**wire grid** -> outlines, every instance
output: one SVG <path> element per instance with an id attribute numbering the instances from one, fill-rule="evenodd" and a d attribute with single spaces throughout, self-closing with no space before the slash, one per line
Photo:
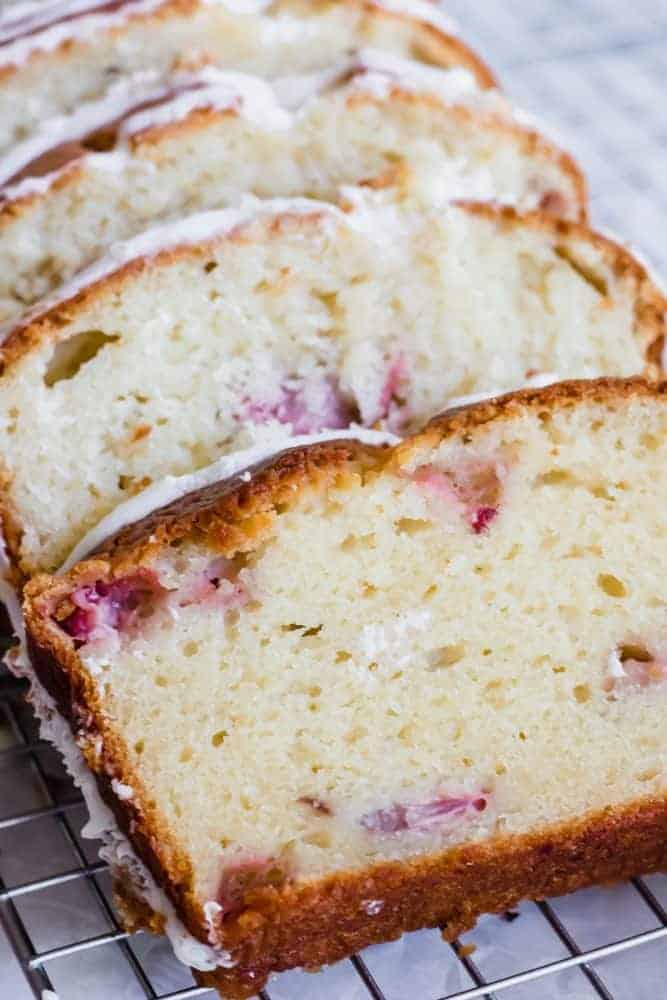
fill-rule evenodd
<path id="1" fill-rule="evenodd" d="M 524 105 L 556 125 L 590 177 L 594 220 L 626 235 L 657 266 L 667 268 L 662 219 L 667 216 L 667 102 L 663 94 L 667 67 L 667 3 L 659 6 L 652 0 L 634 0 L 632 5 L 596 0 L 507 0 L 474 5 L 468 0 L 448 0 L 447 7 L 459 19 L 466 37 L 488 56 L 504 82 Z M 592 889 L 549 902 L 527 903 L 503 917 L 483 917 L 474 931 L 448 946 L 435 929 L 405 936 L 400 941 L 372 948 L 315 976 L 292 971 L 275 978 L 261 1000 L 449 1000 L 596 1000 L 661 1000 L 667 990 L 667 876 L 654 876 L 610 889 Z M 215 995 L 196 986 L 163 939 L 124 933 L 114 916 L 107 866 L 97 860 L 97 844 L 80 839 L 86 811 L 53 749 L 39 740 L 19 682 L 0 672 L 0 921 L 34 995 L 55 988 L 63 1000 L 178 1000 Z M 0 994 L 3 1000 L 21 1000 L 30 995 L 18 970 L 15 979 L 0 931 Z"/>

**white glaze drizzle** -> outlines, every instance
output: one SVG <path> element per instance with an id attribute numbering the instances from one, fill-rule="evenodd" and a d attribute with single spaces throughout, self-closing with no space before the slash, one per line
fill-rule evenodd
<path id="1" fill-rule="evenodd" d="M 149 13 L 161 6 L 166 0 L 140 0 L 138 2 L 108 13 L 91 13 L 63 23 L 46 25 L 35 33 L 8 43 L 0 48 L 0 66 L 18 66 L 25 62 L 35 51 L 50 52 L 57 48 L 64 42 L 72 39 L 87 40 L 99 32 L 118 25 L 135 15 Z M 74 0 L 69 3 L 63 4 L 63 8 L 69 8 L 71 4 L 80 7 Z M 58 17 L 62 16 L 62 8 L 53 14 Z M 5 27 L 5 36 L 9 36 L 9 29 Z"/>
<path id="2" fill-rule="evenodd" d="M 390 433 L 375 431 L 356 426 L 346 430 L 324 432 L 314 435 L 290 436 L 281 425 L 276 425 L 270 443 L 258 444 L 250 448 L 224 456 L 208 466 L 189 474 L 178 476 L 169 476 L 155 483 L 117 507 L 84 536 L 71 552 L 59 572 L 66 572 L 108 538 L 128 525 L 136 522 L 157 510 L 188 494 L 217 482 L 242 474 L 240 478 L 245 482 L 249 481 L 251 467 L 266 461 L 286 449 L 300 447 L 333 440 L 357 440 L 370 445 L 397 444 L 400 439 Z"/>
<path id="3" fill-rule="evenodd" d="M 12 25 L 20 17 L 34 16 L 41 25 L 35 33 L 5 44 L 0 51 L 0 65 L 21 65 L 36 51 L 52 51 L 69 39 L 85 40 L 93 38 L 96 33 L 121 24 L 136 14 L 150 13 L 164 4 L 166 0 L 141 0 L 111 12 L 101 13 L 93 11 L 88 14 L 83 13 L 63 23 L 53 24 L 54 20 L 83 10 L 90 5 L 90 0 L 61 0 L 61 2 L 49 4 L 45 11 L 40 4 L 28 3 L 7 11 L 0 19 L 0 44 L 13 33 Z M 456 34 L 457 28 L 455 22 L 444 14 L 438 5 L 427 0 L 370 0 L 374 7 L 420 23 L 427 24 L 446 34 Z M 201 0 L 202 6 L 217 6 L 225 8 L 231 15 L 256 16 L 279 27 L 282 21 L 289 27 L 291 22 L 306 24 L 308 19 L 297 20 L 289 17 L 264 17 L 264 11 L 270 6 L 271 0 Z"/>
<path id="4" fill-rule="evenodd" d="M 556 373 L 546 372 L 548 373 L 539 373 L 526 379 L 521 385 L 499 390 L 488 390 L 483 392 L 457 397 L 452 397 L 447 403 L 446 409 L 472 405 L 480 402 L 523 389 L 532 389 L 542 388 L 560 381 L 561 377 Z"/>
<path id="5" fill-rule="evenodd" d="M 463 104 L 503 114 L 510 119 L 514 114 L 508 102 L 496 91 L 479 89 L 472 74 L 463 68 L 445 70 L 422 65 L 416 61 L 373 49 L 361 49 L 357 56 L 319 73 L 281 77 L 270 82 L 249 74 L 223 71 L 209 65 L 194 73 L 177 73 L 166 79 L 151 71 L 135 74 L 116 82 L 101 99 L 83 104 L 76 112 L 48 120 L 29 138 L 13 147 L 0 161 L 0 184 L 6 200 L 15 199 L 33 191 L 46 191 L 54 179 L 68 169 L 69 163 L 40 178 L 28 178 L 6 188 L 8 181 L 39 156 L 64 143 L 77 140 L 104 124 L 121 117 L 141 102 L 161 98 L 171 90 L 196 87 L 177 94 L 157 106 L 130 115 L 120 126 L 119 140 L 112 153 L 87 155 L 96 161 L 95 166 L 104 167 L 106 158 L 117 157 L 120 149 L 127 149 L 127 138 L 136 133 L 186 119 L 194 110 L 206 107 L 221 110 L 233 107 L 240 116 L 267 131 L 286 130 L 293 126 L 298 113 L 323 91 L 344 81 L 343 89 L 370 92 L 376 99 L 387 100 L 396 85 L 412 93 L 430 94 L 449 104 Z"/>

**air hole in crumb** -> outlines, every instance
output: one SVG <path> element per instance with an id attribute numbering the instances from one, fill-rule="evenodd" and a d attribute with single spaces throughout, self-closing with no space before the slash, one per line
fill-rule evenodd
<path id="1" fill-rule="evenodd" d="M 347 552 L 353 551 L 359 548 L 375 548 L 375 533 L 371 533 L 364 536 L 350 535 L 345 538 L 341 544 L 341 550 Z"/>
<path id="2" fill-rule="evenodd" d="M 571 484 L 575 482 L 573 475 L 567 470 L 563 469 L 553 469 L 538 476 L 536 480 L 536 485 L 554 485 Z"/>
<path id="3" fill-rule="evenodd" d="M 335 657 L 335 662 L 339 663 L 348 661 L 352 659 L 352 654 L 347 651 L 343 650 L 338 650 Z"/>
<path id="4" fill-rule="evenodd" d="M 211 740 L 212 745 L 217 748 L 223 744 L 228 734 L 225 730 L 221 730 L 212 735 Z"/>
<path id="5" fill-rule="evenodd" d="M 217 268 L 218 265 L 216 261 L 210 260 L 204 265 L 204 269 L 205 273 L 210 273 Z"/>
<path id="6" fill-rule="evenodd" d="M 627 594 L 627 589 L 624 583 L 618 578 L 611 574 L 599 574 L 597 581 L 599 587 L 609 596 L 615 598 L 624 598 Z"/>
<path id="7" fill-rule="evenodd" d="M 318 830 L 320 831 L 315 831 L 303 837 L 303 842 L 312 846 L 326 849 L 331 847 L 332 841 L 330 833 L 324 830 Z"/>
<path id="8" fill-rule="evenodd" d="M 119 335 L 108 335 L 98 330 L 89 330 L 78 334 L 57 345 L 52 354 L 51 359 L 43 378 L 44 384 L 48 387 L 52 387 L 59 382 L 73 378 L 85 364 L 92 360 L 104 347 L 120 340 Z"/>
<path id="9" fill-rule="evenodd" d="M 573 693 L 575 700 L 579 703 L 585 703 L 589 701 L 591 696 L 591 690 L 588 684 L 578 684 L 573 689 Z"/>
<path id="10" fill-rule="evenodd" d="M 643 433 L 640 437 L 640 442 L 642 446 L 651 451 L 657 451 L 661 445 L 661 439 L 655 435 L 650 433 Z"/>
<path id="11" fill-rule="evenodd" d="M 145 745 L 143 740 L 140 740 L 135 743 L 134 748 L 136 754 L 139 755 L 143 753 Z"/>
<path id="12" fill-rule="evenodd" d="M 182 648 L 183 654 L 186 657 L 190 658 L 196 655 L 199 651 L 199 643 L 192 640 L 185 643 Z"/>
<path id="13" fill-rule="evenodd" d="M 317 636 L 323 629 L 323 624 L 306 629 L 303 633 L 302 638 L 311 637 Z"/>
<path id="14" fill-rule="evenodd" d="M 591 266 L 576 257 L 572 250 L 568 247 L 562 245 L 555 247 L 554 251 L 557 256 L 566 263 L 589 285 L 602 297 L 608 296 L 608 286 L 605 278 L 594 271 Z"/>
<path id="15" fill-rule="evenodd" d="M 395 522 L 395 526 L 396 530 L 399 535 L 404 534 L 409 536 L 413 536 L 429 529 L 433 524 L 429 521 L 424 519 L 412 518 L 401 518 Z"/>
<path id="16" fill-rule="evenodd" d="M 608 490 L 606 486 L 602 484 L 597 484 L 589 488 L 593 496 L 598 499 L 602 499 L 613 502 L 615 498 Z"/>
<path id="17" fill-rule="evenodd" d="M 523 730 L 519 731 L 519 732 L 518 736 L 520 740 L 524 741 L 528 738 Z"/>
<path id="18" fill-rule="evenodd" d="M 653 661 L 654 657 L 646 648 L 639 645 L 631 644 L 623 644 L 618 651 L 621 663 L 631 660 L 648 663 Z"/>
<path id="19" fill-rule="evenodd" d="M 432 671 L 450 667 L 461 661 L 465 655 L 465 646 L 462 642 L 457 644 L 447 645 L 431 651 L 427 654 L 428 669 Z"/>

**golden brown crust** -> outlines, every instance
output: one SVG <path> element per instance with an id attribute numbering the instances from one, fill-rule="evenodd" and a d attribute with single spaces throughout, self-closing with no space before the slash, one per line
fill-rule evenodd
<path id="1" fill-rule="evenodd" d="M 313 885 L 282 893 L 258 892 L 250 912 L 236 921 L 244 945 L 235 968 L 195 974 L 200 984 L 215 987 L 226 997 L 250 997 L 264 984 L 270 973 L 300 965 L 313 969 L 345 957 L 369 945 L 397 938 L 404 932 L 439 926 L 448 941 L 474 926 L 480 914 L 505 912 L 526 898 L 539 899 L 667 868 L 667 798 L 649 798 L 622 807 L 612 808 L 530 835 L 501 838 L 482 844 L 465 845 L 442 854 L 407 863 L 388 862 L 361 872 L 339 874 Z M 383 907 L 377 916 L 368 916 L 363 904 L 370 900 L 383 900 Z"/>
<path id="2" fill-rule="evenodd" d="M 585 222 L 588 215 L 588 194 L 585 176 L 572 156 L 551 142 L 537 131 L 496 112 L 490 113 L 460 105 L 446 105 L 436 95 L 406 90 L 398 83 L 391 88 L 390 100 L 404 103 L 429 105 L 437 112 L 444 113 L 453 120 L 467 126 L 515 138 L 524 155 L 556 164 L 571 183 L 573 194 L 573 206 L 563 205 L 562 196 L 545 201 L 541 208 L 550 215 L 569 216 L 568 209 L 573 213 L 574 221 Z M 182 137 L 193 136 L 215 125 L 225 118 L 238 117 L 238 112 L 233 108 L 202 107 L 193 109 L 181 119 L 147 127 L 129 136 L 128 143 L 136 154 L 153 158 L 158 155 L 160 145 Z M 78 155 L 59 169 L 46 191 L 32 191 L 4 201 L 0 193 L 0 232 L 13 224 L 35 206 L 48 200 L 50 194 L 65 189 L 81 180 L 86 171 L 82 161 L 89 151 L 81 147 Z M 349 95 L 348 104 L 369 103 L 382 107 L 388 103 L 369 93 L 361 91 Z"/>
<path id="3" fill-rule="evenodd" d="M 57 602 L 82 582 L 124 574 L 178 538 L 203 535 L 228 554 L 253 548 L 271 527 L 277 511 L 331 485 L 344 485 L 346 478 L 374 474 L 410 459 L 411 452 L 453 436 L 466 438 L 492 421 L 511 419 L 531 411 L 546 420 L 553 411 L 590 402 L 616 408 L 641 397 L 667 406 L 667 383 L 657 385 L 638 379 L 603 379 L 593 382 L 573 382 L 519 392 L 444 413 L 432 421 L 423 432 L 388 450 L 347 440 L 294 449 L 256 468 L 249 483 L 238 477 L 191 494 L 109 540 L 104 551 L 59 578 L 39 577 L 27 585 L 25 609 L 31 656 L 35 671 L 78 737 L 104 797 L 139 854 L 174 903 L 190 932 L 207 942 L 208 931 L 200 905 L 193 892 L 191 866 L 170 841 L 168 829 L 131 766 L 122 739 L 105 716 L 99 697 L 69 638 L 49 618 Z M 498 836 L 483 843 L 471 843 L 407 862 L 388 862 L 306 883 L 256 889 L 246 894 L 243 910 L 217 927 L 219 945 L 232 952 L 236 967 L 198 974 L 199 981 L 235 998 L 253 995 L 271 972 L 299 965 L 313 967 L 336 960 L 362 947 L 425 926 L 441 926 L 450 939 L 473 924 L 480 913 L 501 911 L 525 899 L 557 894 L 587 885 L 667 868 L 667 796 L 651 797 L 608 809 L 528 835 Z M 127 885 L 121 890 L 130 925 L 159 926 L 159 918 L 136 901 Z M 110 787 L 113 777 L 134 787 L 132 800 L 118 800 Z M 382 910 L 371 917 L 364 905 L 370 900 L 383 900 Z M 93 747 L 101 734 L 103 750 L 99 756 Z"/>

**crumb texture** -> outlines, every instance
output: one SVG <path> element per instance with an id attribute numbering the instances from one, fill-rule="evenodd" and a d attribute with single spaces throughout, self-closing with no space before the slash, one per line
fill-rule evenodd
<path id="1" fill-rule="evenodd" d="M 201 903 L 214 899 L 226 915 L 238 912 L 248 891 L 291 885 L 392 860 L 427 857 L 455 845 L 483 843 L 499 835 L 522 835 L 665 792 L 667 675 L 662 569 L 667 553 L 667 525 L 661 497 L 667 464 L 667 411 L 660 397 L 630 395 L 605 402 L 583 401 L 573 407 L 533 407 L 441 441 L 437 432 L 415 438 L 365 472 L 351 470 L 328 488 L 302 489 L 295 503 L 277 513 L 270 534 L 246 554 L 221 556 L 200 539 L 162 549 L 138 584 L 115 581 L 117 610 L 85 623 L 71 617 L 91 602 L 92 581 L 50 610 L 60 630 L 71 636 L 127 749 L 128 769 L 150 793 L 170 840 L 192 863 L 195 892 Z"/>
<path id="2" fill-rule="evenodd" d="M 585 211 L 585 194 L 578 170 L 561 152 L 518 123 L 509 104 L 497 91 L 480 91 L 471 73 L 461 68 L 442 71 L 380 52 L 368 51 L 323 73 L 268 82 L 255 77 L 207 68 L 198 74 L 173 75 L 167 84 L 177 96 L 155 109 L 110 122 L 136 90 L 135 106 L 161 92 L 154 79 L 147 85 L 141 74 L 112 88 L 105 97 L 57 123 L 46 121 L 41 133 L 46 149 L 35 162 L 35 135 L 26 144 L 23 185 L 10 185 L 21 152 L 14 149 L 3 206 L 3 160 L 0 165 L 0 321 L 20 316 L 27 306 L 98 257 L 115 242 L 135 235 L 155 221 L 234 204 L 244 192 L 266 197 L 304 195 L 335 201 L 342 184 L 399 182 L 399 190 L 432 205 L 453 198 L 493 199 L 529 211 L 543 208 L 576 221 Z M 35 177 L 33 172 L 56 167 L 59 149 L 66 163 L 58 173 Z M 81 135 L 80 121 L 86 116 L 89 135 Z M 184 109 L 200 100 L 188 115 Z"/>
<path id="3" fill-rule="evenodd" d="M 106 29 L 94 18 L 80 18 L 73 27 L 74 37 L 64 49 L 46 49 L 29 58 L 32 43 L 29 38 L 2 47 L 0 65 L 6 76 L 0 94 L 0 150 L 25 137 L 38 121 L 76 108 L 82 100 L 97 97 L 114 77 L 138 71 L 168 72 L 175 59 L 187 54 L 186 63 L 212 62 L 218 65 L 270 77 L 283 75 L 287 66 L 292 74 L 320 69 L 366 45 L 440 66 L 468 66 L 485 86 L 493 82 L 490 72 L 463 43 L 422 22 L 408 3 L 398 15 L 362 0 L 304 3 L 299 0 L 276 0 L 260 10 L 241 12 L 232 5 L 193 0 L 163 4 L 160 11 L 129 18 Z"/>
<path id="4" fill-rule="evenodd" d="M 0 421 L 10 514 L 23 530 L 20 557 L 24 570 L 55 569 L 82 535 L 119 502 L 166 475 L 187 473 L 253 441 L 251 430 L 261 425 L 301 434 L 340 429 L 355 423 L 402 432 L 416 428 L 458 396 L 509 390 L 534 377 L 592 377 L 606 373 L 631 376 L 645 369 L 647 345 L 661 330 L 644 317 L 646 286 L 632 269 L 618 267 L 617 254 L 584 229 L 454 205 L 432 212 L 385 202 L 382 192 L 359 193 L 347 214 L 322 205 L 262 212 L 217 241 L 136 263 L 57 310 L 4 344 L 8 363 L 0 385 Z M 64 513 L 54 525 L 53 509 Z"/>

